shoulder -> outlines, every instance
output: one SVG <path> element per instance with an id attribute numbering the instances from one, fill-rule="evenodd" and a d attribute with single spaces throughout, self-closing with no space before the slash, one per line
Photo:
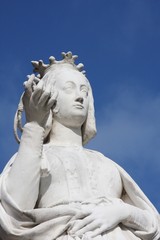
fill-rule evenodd
<path id="1" fill-rule="evenodd" d="M 93 154 L 97 156 L 102 159 L 106 159 L 105 160 L 110 162 L 114 164 L 114 161 L 107 157 L 102 153 L 96 150 L 95 150 L 84 148 L 85 152 L 87 152 L 91 154 Z"/>
<path id="2" fill-rule="evenodd" d="M 93 155 L 97 157 L 97 158 L 103 162 L 106 162 L 104 163 L 108 164 L 114 168 L 118 170 L 117 166 L 119 165 L 112 160 L 106 156 L 102 153 L 98 151 L 84 148 L 85 152 L 91 155 Z"/>

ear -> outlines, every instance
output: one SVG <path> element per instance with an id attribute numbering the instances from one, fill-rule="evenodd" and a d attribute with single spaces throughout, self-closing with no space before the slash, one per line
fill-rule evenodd
<path id="1" fill-rule="evenodd" d="M 52 110 L 53 114 L 57 114 L 59 112 L 59 108 L 57 104 L 56 104 L 54 108 Z"/>

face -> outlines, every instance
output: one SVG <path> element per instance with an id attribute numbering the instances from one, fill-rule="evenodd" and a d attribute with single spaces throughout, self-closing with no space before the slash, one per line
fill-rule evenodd
<path id="1" fill-rule="evenodd" d="M 55 109 L 53 110 L 54 114 L 54 119 L 61 123 L 62 124 L 68 127 L 81 127 L 85 121 L 87 116 L 89 103 L 89 99 L 88 95 L 89 87 L 86 79 L 84 75 L 81 73 L 75 70 L 67 69 L 63 69 L 60 73 L 56 75 L 56 80 L 55 87 L 58 91 L 57 103 Z"/>

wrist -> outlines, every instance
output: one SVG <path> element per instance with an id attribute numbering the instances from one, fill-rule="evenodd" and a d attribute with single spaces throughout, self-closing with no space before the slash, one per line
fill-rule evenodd
<path id="1" fill-rule="evenodd" d="M 30 121 L 26 123 L 24 127 L 26 127 L 33 128 L 39 130 L 37 129 L 41 129 L 41 131 L 44 131 L 44 126 L 36 121 Z"/>
<path id="2" fill-rule="evenodd" d="M 23 129 L 23 133 L 21 139 L 21 140 L 26 141 L 28 140 L 26 139 L 30 139 L 30 142 L 33 142 L 34 144 L 38 143 L 37 144 L 41 143 L 42 146 L 43 144 L 45 132 L 44 128 L 40 126 L 37 122 L 29 122 L 25 124 Z"/>
<path id="3" fill-rule="evenodd" d="M 127 221 L 130 217 L 131 213 L 131 210 L 128 204 L 127 204 L 122 201 L 121 200 L 120 207 L 120 212 L 121 218 L 121 222 L 123 222 Z"/>

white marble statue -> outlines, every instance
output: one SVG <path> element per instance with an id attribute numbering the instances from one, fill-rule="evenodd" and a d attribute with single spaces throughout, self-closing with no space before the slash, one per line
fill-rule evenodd
<path id="1" fill-rule="evenodd" d="M 97 151 L 90 150 L 83 147 L 96 133 L 92 92 L 89 82 L 81 70 L 83 64 L 75 65 L 74 61 L 77 56 L 73 56 L 71 52 L 66 53 L 62 53 L 63 60 L 57 62 L 54 57 L 50 57 L 50 64 L 45 64 L 41 61 L 37 62 L 32 62 L 39 75 L 31 75 L 25 83 L 25 91 L 21 99 L 15 119 L 15 135 L 18 140 L 17 129 L 17 125 L 22 131 L 22 134 L 18 151 L 11 159 L 2 173 L 0 179 L 0 240 L 68 240 L 90 239 L 101 240 L 156 240 L 160 239 L 159 214 L 151 203 L 133 180 L 120 166 Z M 21 124 L 21 114 L 24 106 L 26 117 L 26 123 L 22 130 Z"/>

